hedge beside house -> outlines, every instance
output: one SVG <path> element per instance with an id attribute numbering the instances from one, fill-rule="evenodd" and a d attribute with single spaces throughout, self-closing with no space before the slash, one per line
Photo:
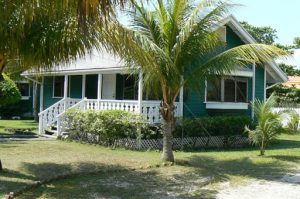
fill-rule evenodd
<path id="1" fill-rule="evenodd" d="M 64 119 L 64 125 L 68 127 L 69 134 L 68 139 L 76 140 L 108 146 L 121 147 L 135 150 L 162 149 L 162 138 L 159 126 L 149 126 L 146 122 L 140 115 L 118 110 L 99 111 L 91 110 L 68 110 Z M 174 134 L 174 140 L 173 149 L 192 149 L 215 148 L 219 148 L 238 147 L 248 145 L 248 139 L 244 133 L 243 134 L 245 125 L 250 125 L 251 121 L 249 117 L 245 116 L 221 116 L 217 117 L 203 117 L 188 119 L 178 120 L 178 124 Z"/>

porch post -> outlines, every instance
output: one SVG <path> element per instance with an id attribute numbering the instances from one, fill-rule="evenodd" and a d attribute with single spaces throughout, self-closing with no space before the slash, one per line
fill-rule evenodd
<path id="1" fill-rule="evenodd" d="M 86 98 L 85 97 L 86 82 L 86 75 L 84 75 L 86 74 L 82 75 L 82 99 Z"/>
<path id="2" fill-rule="evenodd" d="M 64 110 L 67 110 L 68 107 L 67 106 L 68 104 L 66 100 L 68 96 L 68 75 L 65 75 L 64 78 Z"/>
<path id="3" fill-rule="evenodd" d="M 68 75 L 65 75 L 64 78 L 64 98 L 67 98 L 68 96 Z"/>
<path id="4" fill-rule="evenodd" d="M 179 109 L 180 109 L 179 112 L 179 116 L 183 116 L 183 95 L 184 93 L 183 84 L 180 89 L 179 100 L 179 106 L 180 104 Z M 184 80 L 183 76 L 181 76 L 181 82 L 185 81 Z"/>
<path id="5" fill-rule="evenodd" d="M 97 92 L 98 106 L 98 110 L 100 110 L 100 101 L 102 98 L 102 75 L 100 72 L 98 75 L 98 88 Z"/>
<path id="6" fill-rule="evenodd" d="M 42 76 L 42 81 L 40 87 L 40 112 L 44 111 L 43 110 L 43 103 L 44 99 L 43 101 L 44 95 L 44 76 Z M 39 134 L 42 134 L 43 123 L 43 119 L 42 117 L 44 116 L 40 115 L 39 116 Z"/>
<path id="7" fill-rule="evenodd" d="M 255 79 L 256 74 L 255 76 L 256 70 L 256 65 L 254 62 L 252 68 L 253 73 L 252 82 L 252 102 L 254 102 L 255 98 L 255 84 L 256 78 Z M 253 107 L 251 107 L 251 115 L 252 119 L 254 118 L 254 114 Z"/>
<path id="8" fill-rule="evenodd" d="M 44 99 L 43 101 L 44 95 L 44 76 L 42 76 L 42 81 L 40 87 L 40 112 L 44 111 L 43 110 L 43 103 Z"/>
<path id="9" fill-rule="evenodd" d="M 141 70 L 139 73 L 138 91 L 138 106 L 139 114 L 143 113 L 142 112 L 142 102 L 143 98 L 142 100 L 143 96 L 143 75 Z"/>

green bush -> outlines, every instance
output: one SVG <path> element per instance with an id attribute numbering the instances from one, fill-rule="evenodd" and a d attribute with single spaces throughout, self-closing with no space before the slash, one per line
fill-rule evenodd
<path id="1" fill-rule="evenodd" d="M 181 124 L 178 125 L 174 134 L 174 137 L 181 137 L 182 135 L 185 137 L 189 137 L 210 136 L 225 136 L 244 135 L 244 130 L 245 126 L 251 126 L 251 118 L 248 116 L 213 116 L 215 117 L 205 116 L 207 117 L 190 118 L 182 119 Z"/>
<path id="2" fill-rule="evenodd" d="M 94 136 L 95 137 L 94 142 L 111 145 L 116 139 L 125 138 L 147 138 L 151 137 L 154 133 L 140 115 L 118 110 L 97 111 L 93 110 L 67 110 L 65 117 L 65 122 L 69 129 L 71 138 L 73 136 L 81 139 L 85 139 L 89 137 Z"/>
<path id="3" fill-rule="evenodd" d="M 288 111 L 288 112 L 290 119 L 287 125 L 286 124 L 287 131 L 288 133 L 295 134 L 299 132 L 299 123 L 300 117 L 298 113 L 296 111 L 292 110 L 290 111 Z"/>
<path id="4" fill-rule="evenodd" d="M 9 77 L 4 74 L 0 75 L 0 106 L 3 106 L 12 104 L 16 103 L 21 99 L 21 95 L 16 85 Z"/>

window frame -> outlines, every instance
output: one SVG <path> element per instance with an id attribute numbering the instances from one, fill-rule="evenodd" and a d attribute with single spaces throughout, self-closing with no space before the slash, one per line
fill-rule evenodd
<path id="1" fill-rule="evenodd" d="M 29 100 L 29 99 L 31 95 L 30 96 L 31 91 L 29 82 L 27 81 L 17 81 L 16 83 L 19 90 L 21 94 L 21 100 Z M 28 96 L 23 96 L 18 86 L 18 84 L 27 84 L 28 86 Z"/>
<path id="2" fill-rule="evenodd" d="M 221 86 L 220 90 L 221 100 L 219 101 L 208 101 L 207 98 L 207 91 L 208 83 L 206 79 L 205 86 L 205 103 L 250 103 L 248 102 L 249 98 L 249 88 L 248 90 L 249 82 L 249 78 L 245 77 L 230 77 L 226 76 L 228 77 L 221 77 Z M 235 91 L 234 98 L 235 98 L 234 102 L 226 102 L 224 98 L 225 98 L 225 80 L 228 79 L 234 79 L 234 83 L 235 87 L 234 89 Z M 237 102 L 237 82 L 242 82 L 246 83 L 246 100 L 243 102 Z"/>
<path id="3" fill-rule="evenodd" d="M 60 99 L 64 98 L 64 88 L 65 84 L 64 86 L 65 76 L 63 75 L 59 75 L 57 76 L 53 76 L 53 80 L 52 87 L 53 89 L 52 98 L 59 99 Z M 63 89 L 62 96 L 55 96 L 55 78 L 58 77 L 63 77 L 63 81 L 64 79 L 63 84 Z"/>

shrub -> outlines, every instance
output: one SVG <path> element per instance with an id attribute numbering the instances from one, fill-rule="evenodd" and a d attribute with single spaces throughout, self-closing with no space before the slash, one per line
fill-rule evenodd
<path id="1" fill-rule="evenodd" d="M 289 133 L 295 134 L 298 133 L 299 123 L 300 117 L 298 113 L 296 111 L 292 110 L 288 112 L 290 118 L 289 121 L 286 126 L 288 134 Z"/>
<path id="2" fill-rule="evenodd" d="M 16 85 L 9 77 L 4 74 L 0 75 L 0 106 L 8 105 L 16 103 L 21 99 L 21 95 Z"/>
<path id="3" fill-rule="evenodd" d="M 281 133 L 284 132 L 284 129 L 281 121 L 283 113 L 279 112 L 278 113 L 272 112 L 272 107 L 274 107 L 276 103 L 276 99 L 272 94 L 267 101 L 263 102 L 257 99 L 252 103 L 252 106 L 258 123 L 257 124 L 255 128 L 255 130 L 251 130 L 247 127 L 245 128 L 248 133 L 250 141 L 254 144 L 259 146 L 260 150 L 260 155 L 264 155 L 265 154 L 265 150 L 269 143 L 274 139 Z"/>
<path id="4" fill-rule="evenodd" d="M 148 126 L 145 122 L 140 115 L 118 110 L 97 111 L 93 110 L 67 110 L 65 117 L 65 124 L 66 122 L 72 137 L 73 135 L 81 139 L 85 139 L 89 140 L 89 136 L 93 136 L 98 140 L 93 140 L 98 143 L 112 145 L 116 139 L 125 138 L 147 138 L 154 133 Z"/>
<path id="5" fill-rule="evenodd" d="M 186 137 L 213 136 L 224 136 L 243 135 L 245 125 L 251 125 L 251 118 L 248 116 L 217 116 L 211 117 L 210 115 L 205 117 L 191 118 L 182 119 L 181 123 L 177 128 L 175 132 L 174 137 L 181 137 L 183 131 L 183 136 Z"/>

